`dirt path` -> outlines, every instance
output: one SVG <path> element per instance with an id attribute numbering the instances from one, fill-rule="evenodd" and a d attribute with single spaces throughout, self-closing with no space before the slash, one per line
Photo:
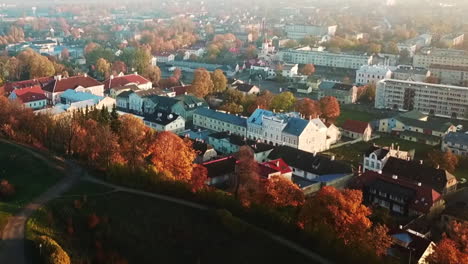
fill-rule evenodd
<path id="1" fill-rule="evenodd" d="M 15 216 L 11 217 L 4 228 L 2 235 L 3 244 L 0 250 L 0 263 L 26 264 L 25 251 L 25 230 L 26 222 L 33 213 L 49 201 L 57 197 L 66 191 L 77 182 L 82 174 L 82 169 L 71 162 L 64 162 L 65 166 L 65 177 L 59 182 L 28 204 L 19 212 Z M 35 157 L 41 160 L 52 167 L 60 166 L 57 162 L 49 159 L 25 146 L 10 143 L 10 142 L 2 140 L 2 142 L 14 145 L 26 151 Z"/>

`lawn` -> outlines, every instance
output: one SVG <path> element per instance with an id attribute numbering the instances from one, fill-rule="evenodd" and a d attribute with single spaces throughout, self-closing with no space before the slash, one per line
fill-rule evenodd
<path id="1" fill-rule="evenodd" d="M 44 208 L 40 210 L 27 222 L 27 237 L 32 240 L 36 235 L 47 234 L 58 242 L 70 254 L 73 263 L 78 263 L 83 260 L 91 260 L 95 258 L 97 250 L 101 245 L 105 252 L 116 252 L 130 263 L 287 263 L 314 263 L 298 253 L 276 243 L 250 227 L 231 221 L 222 221 L 218 214 L 213 211 L 202 211 L 155 199 L 119 192 L 110 193 L 107 189 L 99 190 L 99 186 L 89 183 L 83 183 L 61 198 L 52 201 Z M 94 228 L 88 228 L 88 216 L 94 213 L 100 218 L 99 224 Z M 72 223 L 73 233 L 66 232 L 67 228 L 67 223 Z M 81 200 L 80 206 L 76 206 L 76 199 Z"/>
<path id="2" fill-rule="evenodd" d="M 17 212 L 22 207 L 33 199 L 38 196 L 60 179 L 64 172 L 50 167 L 42 161 L 34 157 L 27 152 L 15 146 L 0 142 L 0 180 L 7 179 L 15 188 L 15 194 L 10 198 L 6 200 L 0 199 L 0 232 L 8 221 L 8 217 Z"/>
<path id="3" fill-rule="evenodd" d="M 395 147 L 400 146 L 400 149 L 404 151 L 415 150 L 415 159 L 417 160 L 426 158 L 428 152 L 439 148 L 433 146 L 405 140 L 387 135 L 383 135 L 379 138 L 369 142 L 359 142 L 355 144 L 347 145 L 338 148 L 327 150 L 324 154 L 335 155 L 336 159 L 342 160 L 348 162 L 354 166 L 357 166 L 358 164 L 363 162 L 363 155 L 374 142 L 376 145 L 385 146 L 389 146 L 393 143 Z"/>

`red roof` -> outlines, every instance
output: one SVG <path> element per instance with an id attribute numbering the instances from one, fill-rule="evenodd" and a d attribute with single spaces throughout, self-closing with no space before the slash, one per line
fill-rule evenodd
<path id="1" fill-rule="evenodd" d="M 349 119 L 345 121 L 346 122 L 342 125 L 342 129 L 344 130 L 351 131 L 357 133 L 363 134 L 369 125 L 369 124 L 370 123 L 356 120 L 351 120 Z"/>
<path id="2" fill-rule="evenodd" d="M 51 92 L 52 93 L 63 92 L 69 89 L 73 90 L 80 86 L 86 88 L 94 86 L 102 85 L 102 83 L 88 76 L 74 76 L 72 77 L 62 78 L 58 80 L 54 80 L 48 83 L 43 89 L 45 91 Z"/>
<path id="3" fill-rule="evenodd" d="M 288 173 L 292 172 L 291 168 L 286 164 L 282 158 L 278 158 L 280 159 L 270 160 L 272 161 L 263 162 L 262 165 L 266 166 L 280 172 L 282 174 Z"/>
<path id="4" fill-rule="evenodd" d="M 135 73 L 135 74 L 124 75 L 122 76 L 112 77 L 108 79 L 104 82 L 104 90 L 108 90 L 115 87 L 124 86 L 130 84 L 134 84 L 138 85 L 143 84 L 150 83 L 150 81 L 143 77 Z"/>
<path id="5" fill-rule="evenodd" d="M 410 189 L 414 190 L 416 193 L 415 197 L 409 202 L 409 207 L 417 211 L 424 213 L 428 213 L 434 204 L 442 198 L 440 194 L 432 188 L 422 185 L 420 186 L 416 183 L 400 177 L 393 179 L 392 175 L 379 174 L 379 173 L 372 171 L 367 171 L 357 178 L 355 183 L 357 187 L 361 189 L 366 186 L 377 180 L 381 180 L 385 182 L 397 185 L 403 188 Z"/>
<path id="6" fill-rule="evenodd" d="M 17 89 L 12 92 L 16 95 L 17 99 L 24 103 L 32 102 L 34 101 L 45 100 L 46 98 L 44 92 L 39 85 L 35 85 L 37 86 L 28 87 L 30 88 Z"/>
<path id="7" fill-rule="evenodd" d="M 190 89 L 191 85 L 186 85 L 188 86 L 179 86 L 171 87 L 168 89 L 176 93 L 176 96 L 182 95 L 186 94 L 189 89 Z"/>
<path id="8" fill-rule="evenodd" d="M 42 87 L 53 80 L 53 77 L 42 77 L 40 78 L 34 79 L 21 81 L 13 82 L 9 82 L 4 85 L 4 91 L 8 96 L 13 90 L 17 89 L 20 89 L 30 87 L 37 85 L 39 85 Z"/>

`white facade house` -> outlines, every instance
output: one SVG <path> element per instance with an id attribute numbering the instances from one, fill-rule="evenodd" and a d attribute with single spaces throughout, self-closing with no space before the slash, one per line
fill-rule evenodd
<path id="1" fill-rule="evenodd" d="M 159 89 L 151 89 L 149 90 L 144 90 L 134 91 L 136 92 L 130 91 L 130 92 L 128 96 L 128 110 L 138 113 L 143 113 L 144 111 L 143 107 L 145 98 L 150 96 L 159 95 L 162 93 Z M 124 103 L 122 102 L 118 102 L 118 106 L 122 105 Z M 120 96 L 116 97 L 119 99 Z"/>
<path id="2" fill-rule="evenodd" d="M 390 79 L 392 76 L 392 72 L 391 67 L 387 66 L 379 65 L 362 65 L 356 72 L 356 81 L 355 79 L 356 84 L 363 85 L 369 84 L 376 83 L 381 80 L 386 79 Z"/>
<path id="3" fill-rule="evenodd" d="M 194 111 L 193 118 L 193 126 L 205 128 L 213 131 L 220 132 L 227 131 L 234 134 L 242 136 L 246 136 L 246 125 L 247 119 L 244 117 L 233 115 L 218 111 L 206 108 L 200 108 Z"/>
<path id="4" fill-rule="evenodd" d="M 282 76 L 288 78 L 293 78 L 293 77 L 298 75 L 298 64 L 284 64 L 282 70 Z"/>
<path id="5" fill-rule="evenodd" d="M 400 65 L 395 69 L 393 71 L 393 79 L 401 80 L 414 81 L 421 82 L 425 82 L 427 78 L 431 75 L 430 71 L 425 68 L 418 68 L 408 65 Z"/>
<path id="6" fill-rule="evenodd" d="M 156 63 L 165 63 L 169 62 L 174 61 L 175 57 L 175 55 L 171 53 L 163 52 L 164 53 L 159 53 L 155 54 L 156 59 Z"/>
<path id="7" fill-rule="evenodd" d="M 441 150 L 445 152 L 445 151 L 449 151 L 456 155 L 467 156 L 468 156 L 468 134 L 459 132 L 450 132 L 446 135 L 445 135 L 442 141 Z"/>
<path id="8" fill-rule="evenodd" d="M 368 149 L 364 155 L 363 166 L 363 172 L 368 171 L 381 172 L 386 163 L 390 157 L 406 160 L 412 159 L 411 155 L 406 151 L 401 151 L 399 147 L 394 148 L 393 144 L 389 147 L 381 147 L 373 145 Z"/>
<path id="9" fill-rule="evenodd" d="M 458 66 L 440 65 L 434 64 L 429 67 L 431 75 L 439 79 L 441 84 L 459 85 L 463 85 L 465 86 L 468 81 L 468 66 L 462 67 L 464 66 Z"/>
<path id="10" fill-rule="evenodd" d="M 295 113 L 273 113 L 273 112 L 261 109 L 257 109 L 247 120 L 247 138 L 257 140 L 276 145 L 283 145 L 292 147 L 309 152 L 317 152 L 327 150 L 327 128 L 323 122 L 319 119 L 308 120 L 300 118 L 299 114 Z"/>
<path id="11" fill-rule="evenodd" d="M 86 75 L 69 77 L 65 78 L 60 75 L 56 75 L 53 80 L 43 87 L 44 92 L 47 98 L 48 104 L 54 105 L 60 101 L 60 95 L 67 90 L 71 89 L 77 92 L 84 92 L 93 94 L 99 96 L 104 96 L 104 85 L 98 81 Z"/>
<path id="12" fill-rule="evenodd" d="M 455 66 L 468 66 L 468 53 L 462 50 L 448 49 L 437 49 L 433 48 L 431 49 L 421 50 L 421 52 L 417 54 L 413 57 L 413 66 L 416 67 L 429 68 L 432 64 Z"/>
<path id="13" fill-rule="evenodd" d="M 291 49 L 284 51 L 280 52 L 279 54 L 283 61 L 287 63 L 302 64 L 313 64 L 317 66 L 323 66 L 332 67 L 353 69 L 357 70 L 362 66 L 371 64 L 372 60 L 372 56 L 341 53 L 335 53 L 323 51 L 316 51 L 308 49 Z"/>
<path id="14" fill-rule="evenodd" d="M 189 60 L 192 55 L 195 55 L 197 57 L 202 57 L 204 55 L 205 51 L 205 49 L 201 47 L 195 47 L 193 48 L 189 48 L 185 50 L 184 49 L 184 53 L 183 60 Z"/>
<path id="15" fill-rule="evenodd" d="M 468 87 L 446 85 L 409 81 L 389 79 L 380 81 L 377 85 L 375 101 L 375 107 L 379 109 L 388 108 L 403 110 L 417 110 L 426 113 L 449 117 L 466 117 L 468 110 Z"/>
<path id="16" fill-rule="evenodd" d="M 334 36 L 336 32 L 337 26 L 335 25 L 326 26 L 316 25 L 304 25 L 294 24 L 292 25 L 286 25 L 284 29 L 287 35 L 287 38 L 297 40 L 303 39 L 303 38 L 311 35 L 314 36 L 320 37 L 324 35 Z"/>
<path id="17" fill-rule="evenodd" d="M 179 115 L 171 113 L 158 112 L 151 115 L 144 117 L 143 121 L 145 125 L 149 127 L 158 131 L 169 131 L 174 133 L 178 133 L 185 130 L 185 119 Z"/>

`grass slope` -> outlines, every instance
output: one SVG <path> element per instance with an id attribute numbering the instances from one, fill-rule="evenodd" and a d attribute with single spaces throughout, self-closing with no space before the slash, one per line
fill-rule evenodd
<path id="1" fill-rule="evenodd" d="M 96 241 L 109 250 L 116 251 L 131 263 L 285 263 L 313 263 L 305 257 L 278 244 L 253 229 L 235 221 L 222 221 L 218 214 L 212 212 L 202 211 L 151 198 L 118 192 L 112 192 L 90 183 L 85 183 L 72 190 L 69 194 L 78 195 L 58 199 L 53 201 L 46 207 L 36 213 L 29 221 L 27 227 L 28 238 L 32 240 L 35 236 L 44 234 L 53 237 L 69 254 L 75 264 L 85 260 L 92 260 L 96 254 Z M 107 219 L 91 230 L 87 225 L 87 216 L 95 212 L 101 219 Z M 83 199 L 83 195 L 87 195 L 82 207 L 78 209 L 74 206 L 74 199 Z M 66 224 L 69 220 L 73 222 L 74 232 L 71 236 L 67 231 Z"/>
<path id="2" fill-rule="evenodd" d="M 58 181 L 63 174 L 63 172 L 49 166 L 41 160 L 34 157 L 29 153 L 16 146 L 0 142 L 0 179 L 6 179 L 15 186 L 16 192 L 14 196 L 7 200 L 0 199 L 0 231 L 1 231 L 11 215 L 16 213 L 20 208 L 45 191 L 51 186 Z"/>

